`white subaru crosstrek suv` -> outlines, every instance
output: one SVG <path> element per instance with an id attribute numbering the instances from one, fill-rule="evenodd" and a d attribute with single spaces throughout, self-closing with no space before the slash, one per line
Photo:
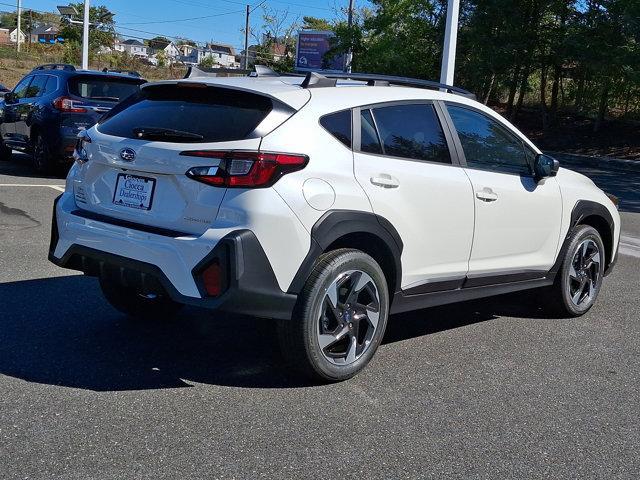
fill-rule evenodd
<path id="1" fill-rule="evenodd" d="M 567 316 L 582 315 L 594 304 L 604 278 L 616 263 L 621 221 L 614 201 L 582 175 L 558 167 L 557 161 L 543 154 L 509 122 L 458 88 L 412 79 L 359 75 L 310 75 L 305 78 L 269 75 L 238 78 L 195 77 L 143 85 L 139 93 L 115 107 L 95 126 L 81 134 L 63 194 L 55 202 L 49 259 L 58 265 L 98 277 L 105 297 L 115 308 L 133 317 L 165 318 L 187 304 L 275 319 L 286 358 L 308 375 L 330 381 L 350 378 L 369 362 L 382 340 L 389 314 L 521 290 L 548 287 L 539 300 Z"/>

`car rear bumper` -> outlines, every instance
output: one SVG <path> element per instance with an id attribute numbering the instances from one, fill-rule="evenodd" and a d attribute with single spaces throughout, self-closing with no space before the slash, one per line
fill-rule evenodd
<path id="1" fill-rule="evenodd" d="M 77 140 L 77 134 L 81 130 L 74 126 L 73 127 L 62 125 L 59 129 L 58 141 L 55 149 L 56 155 L 60 162 L 64 163 L 73 162 L 73 154 Z"/>
<path id="2" fill-rule="evenodd" d="M 175 236 L 133 229 L 131 225 L 121 226 L 73 214 L 78 209 L 71 194 L 62 194 L 54 204 L 49 260 L 58 266 L 80 271 L 91 276 L 115 273 L 124 284 L 150 291 L 161 288 L 176 302 L 268 318 L 290 319 L 297 297 L 280 290 L 272 268 L 258 239 L 251 230 L 210 230 L 201 237 L 187 236 Z M 220 263 L 225 287 L 220 296 L 208 297 L 200 276 L 205 268 L 214 262 Z"/>

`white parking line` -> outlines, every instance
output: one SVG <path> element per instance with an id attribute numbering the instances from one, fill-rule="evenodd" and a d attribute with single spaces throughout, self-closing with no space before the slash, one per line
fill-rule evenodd
<path id="1" fill-rule="evenodd" d="M 66 190 L 65 189 L 64 185 L 58 185 L 36 184 L 0 184 L 0 187 L 44 187 L 51 188 L 55 190 L 60 192 L 64 192 Z"/>

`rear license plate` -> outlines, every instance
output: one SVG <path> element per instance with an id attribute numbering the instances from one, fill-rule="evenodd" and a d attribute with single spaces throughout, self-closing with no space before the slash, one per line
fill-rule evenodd
<path id="1" fill-rule="evenodd" d="M 144 177 L 129 174 L 119 173 L 117 179 L 113 202 L 115 204 L 137 209 L 148 210 L 151 208 L 156 179 Z"/>

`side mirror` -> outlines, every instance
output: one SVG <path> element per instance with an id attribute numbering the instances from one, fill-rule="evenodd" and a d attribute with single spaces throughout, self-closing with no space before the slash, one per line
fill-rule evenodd
<path id="1" fill-rule="evenodd" d="M 536 178 L 541 179 L 548 177 L 552 177 L 556 175 L 558 171 L 560 166 L 559 161 L 552 157 L 544 154 L 540 154 L 536 156 L 534 167 L 534 171 Z"/>
<path id="2" fill-rule="evenodd" d="M 7 92 L 4 96 L 4 100 L 6 104 L 12 104 L 17 103 L 17 95 L 13 92 Z"/>

